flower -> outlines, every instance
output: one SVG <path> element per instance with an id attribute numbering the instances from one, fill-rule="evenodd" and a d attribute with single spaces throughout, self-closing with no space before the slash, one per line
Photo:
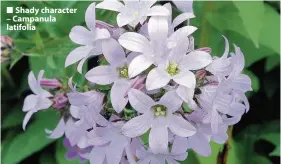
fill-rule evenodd
<path id="1" fill-rule="evenodd" d="M 33 72 L 30 72 L 28 76 L 28 83 L 31 90 L 34 94 L 32 94 L 26 97 L 24 101 L 23 108 L 22 110 L 27 113 L 24 118 L 23 123 L 23 129 L 25 130 L 26 125 L 30 119 L 33 114 L 40 110 L 48 109 L 53 103 L 52 102 L 52 101 L 48 98 L 53 96 L 47 91 L 42 89 L 40 85 L 40 82 L 43 76 L 44 72 L 45 71 L 41 70 L 38 75 L 37 81 Z"/>
<path id="2" fill-rule="evenodd" d="M 171 152 L 167 151 L 163 153 L 159 154 L 154 154 L 150 149 L 146 150 L 144 149 L 146 148 L 142 147 L 139 149 L 137 151 L 136 155 L 139 160 L 138 163 L 145 164 L 153 163 L 166 164 L 164 163 L 172 164 L 179 163 L 176 161 L 183 161 L 187 158 L 187 154 L 186 149 L 187 151 L 187 146 L 186 142 L 182 142 L 181 140 L 177 139 L 175 139 L 173 142 L 171 150 Z M 178 137 L 174 137 L 176 138 Z M 178 138 L 180 138 L 179 136 Z"/>
<path id="3" fill-rule="evenodd" d="M 40 82 L 40 85 L 47 88 L 52 89 L 56 89 L 62 87 L 62 86 L 61 82 L 57 79 L 54 79 L 42 78 Z"/>
<path id="4" fill-rule="evenodd" d="M 223 37 L 225 41 L 225 50 L 222 56 L 223 57 L 217 58 L 219 57 L 214 57 L 214 59 L 211 64 L 206 67 L 206 70 L 210 72 L 214 75 L 221 81 L 224 77 L 229 75 L 232 69 L 231 60 L 232 60 L 231 57 L 228 57 L 229 51 L 229 43 L 226 37 L 224 35 Z"/>
<path id="5" fill-rule="evenodd" d="M 67 57 L 65 63 L 65 67 L 67 67 L 79 61 L 80 61 L 78 66 L 77 69 L 79 73 L 82 73 L 82 69 L 83 65 L 87 58 L 91 56 L 96 56 L 102 54 L 102 49 L 100 40 L 110 38 L 110 34 L 107 29 L 103 28 L 103 29 L 98 28 L 98 26 L 96 29 L 96 24 L 95 3 L 92 3 L 87 9 L 86 11 L 85 18 L 86 23 L 89 30 L 81 26 L 77 26 L 73 27 L 69 35 L 70 39 L 74 42 L 81 45 L 81 46 L 73 50 Z"/>
<path id="6" fill-rule="evenodd" d="M 65 107 L 67 105 L 68 101 L 68 98 L 63 94 L 60 93 L 56 94 L 56 96 L 51 100 L 54 102 L 53 107 L 57 109 L 61 109 Z"/>
<path id="7" fill-rule="evenodd" d="M 172 1 L 176 6 L 177 8 L 183 12 L 188 13 L 193 13 L 193 0 L 172 0 Z"/>
<path id="8" fill-rule="evenodd" d="M 103 46 L 107 46 L 104 49 L 104 55 L 106 59 L 109 63 L 111 65 L 105 66 L 99 66 L 92 69 L 88 72 L 85 74 L 86 79 L 93 83 L 96 83 L 101 85 L 105 85 L 113 83 L 110 93 L 112 105 L 115 111 L 119 113 L 121 112 L 126 105 L 128 101 L 128 99 L 126 95 L 130 87 L 140 87 L 136 85 L 134 80 L 131 81 L 128 75 L 128 66 L 130 62 L 129 57 L 126 58 L 126 55 L 124 51 L 117 41 L 113 39 L 109 39 L 105 41 L 104 40 Z"/>
<path id="9" fill-rule="evenodd" d="M 67 148 L 67 153 L 65 155 L 66 159 L 71 160 L 75 160 L 73 159 L 78 158 L 80 162 L 84 163 L 85 162 L 88 160 L 82 157 L 82 156 L 87 153 L 91 151 L 92 147 L 91 146 L 86 148 L 84 148 L 82 149 L 75 145 L 76 146 L 71 146 L 71 145 L 68 139 L 66 137 L 63 142 L 64 147 Z M 81 153 L 82 155 L 80 155 Z"/>
<path id="10" fill-rule="evenodd" d="M 129 138 L 121 134 L 121 128 L 124 123 L 121 121 L 117 121 L 119 122 L 112 122 L 106 127 L 98 127 L 89 132 L 88 136 L 89 138 L 88 143 L 89 143 L 93 146 L 94 146 L 92 150 L 89 154 L 85 155 L 86 158 L 90 160 L 90 163 L 103 164 L 104 161 L 107 161 L 107 163 L 114 164 L 119 164 L 123 156 L 123 153 L 126 147 L 129 146 Z M 111 116 L 110 121 L 114 121 L 116 119 L 121 119 L 116 116 L 112 115 L 114 116 Z"/>
<path id="11" fill-rule="evenodd" d="M 143 134 L 150 129 L 149 138 L 149 144 L 152 152 L 157 153 L 165 152 L 168 147 L 168 128 L 175 134 L 183 137 L 192 136 L 197 130 L 188 122 L 181 117 L 174 114 L 173 113 L 179 109 L 182 103 L 182 101 L 177 95 L 175 91 L 167 92 L 157 103 L 148 96 L 142 92 L 135 89 L 131 89 L 129 93 L 129 101 L 131 105 L 138 112 L 143 114 L 136 117 L 127 122 L 122 128 L 123 134 L 131 138 L 139 136 Z"/>
<path id="12" fill-rule="evenodd" d="M 138 1 L 124 0 L 124 4 L 120 2 L 117 0 L 105 0 L 97 5 L 96 7 L 101 9 L 105 9 L 120 12 L 117 16 L 117 23 L 119 27 L 125 26 L 125 25 L 129 24 L 133 26 L 134 27 L 139 23 L 143 24 L 142 23 L 146 20 L 148 16 L 169 16 L 171 13 L 165 8 L 161 6 L 156 6 L 152 7 L 152 5 L 158 0 L 140 0 Z"/>
<path id="13" fill-rule="evenodd" d="M 133 77 L 139 74 L 148 68 L 152 65 L 158 65 L 164 62 L 168 58 L 170 51 L 171 47 L 173 50 L 171 53 L 178 53 L 182 54 L 185 50 L 186 52 L 189 47 L 184 44 L 183 40 L 188 42 L 188 36 L 194 32 L 198 28 L 191 26 L 186 26 L 179 29 L 168 37 L 168 26 L 167 19 L 162 17 L 151 17 L 148 26 L 148 30 L 150 41 L 144 36 L 137 33 L 131 32 L 124 33 L 118 40 L 121 45 L 127 49 L 134 52 L 138 52 L 142 54 L 133 59 L 129 66 L 128 71 L 129 77 Z"/>
<path id="14" fill-rule="evenodd" d="M 195 88 L 196 80 L 195 75 L 189 70 L 197 70 L 203 68 L 209 64 L 210 64 L 212 60 L 210 55 L 207 53 L 203 51 L 193 51 L 186 55 L 184 53 L 180 54 L 170 54 L 167 61 L 158 65 L 159 66 L 150 71 L 147 77 L 146 86 L 147 90 L 152 90 L 157 89 L 163 87 L 168 84 L 171 80 L 175 81 L 176 83 L 188 88 L 194 89 Z"/>

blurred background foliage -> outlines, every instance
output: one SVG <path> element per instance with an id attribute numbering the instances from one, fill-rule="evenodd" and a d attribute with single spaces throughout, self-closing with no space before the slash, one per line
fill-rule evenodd
<path id="1" fill-rule="evenodd" d="M 243 116 L 241 121 L 229 131 L 229 141 L 224 145 L 212 144 L 212 155 L 208 157 L 201 157 L 190 150 L 187 160 L 180 163 L 185 164 L 265 164 L 279 163 L 280 159 L 280 34 L 280 2 L 276 1 L 230 1 L 224 2 L 206 1 L 194 1 L 195 18 L 190 23 L 200 29 L 194 34 L 196 47 L 212 47 L 212 55 L 221 56 L 224 50 L 224 41 L 221 35 L 225 35 L 229 40 L 231 44 L 238 44 L 245 56 L 246 64 L 245 73 L 251 77 L 254 91 L 248 94 L 251 108 L 249 112 Z M 57 8 L 62 7 L 77 8 L 77 14 L 56 14 L 57 23 L 36 23 L 37 31 L 6 31 L 7 18 L 11 18 L 11 15 L 1 12 L 1 33 L 13 39 L 15 47 L 9 55 L 5 56 L 7 60 L 1 64 L 1 118 L 1 130 L 2 134 L 1 141 L 1 159 L 3 164 L 29 163 L 48 164 L 73 164 L 80 163 L 76 160 L 68 161 L 63 157 L 66 151 L 62 144 L 62 140 L 55 141 L 47 138 L 44 129 L 54 129 L 59 119 L 59 113 L 53 110 L 37 112 L 24 133 L 21 126 L 24 115 L 22 108 L 24 97 L 31 93 L 27 83 L 27 75 L 31 69 L 36 75 L 41 69 L 45 70 L 45 77 L 53 78 L 58 77 L 66 83 L 69 77 L 74 76 L 74 81 L 82 85 L 86 83 L 82 75 L 76 73 L 76 65 L 64 68 L 65 58 L 71 50 L 77 46 L 70 41 L 68 34 L 74 25 L 85 25 L 84 16 L 86 9 L 91 2 L 85 1 L 63 1 L 59 2 L 53 1 L 40 1 L 36 2 L 22 1 L 11 2 L 5 1 L 1 3 L 1 11 L 5 11 L 7 7 L 16 7 L 21 6 L 25 8 L 35 7 L 40 8 L 44 7 Z M 115 25 L 116 13 L 97 9 L 97 19 L 101 20 Z M 93 58 L 84 66 L 85 70 L 97 65 L 98 60 Z M 29 14 L 22 14 L 26 16 L 33 16 Z M 176 10 L 174 14 L 180 13 Z"/>

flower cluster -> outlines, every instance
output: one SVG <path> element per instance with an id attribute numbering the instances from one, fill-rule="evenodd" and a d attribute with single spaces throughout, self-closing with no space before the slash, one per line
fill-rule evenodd
<path id="1" fill-rule="evenodd" d="M 82 65 L 89 57 L 103 55 L 107 62 L 86 72 L 85 77 L 89 82 L 89 90 L 81 92 L 70 78 L 68 83 L 69 91 L 65 93 L 58 93 L 54 96 L 42 87 L 52 90 L 63 87 L 59 79 L 43 79 L 43 70 L 39 73 L 37 81 L 32 71 L 28 77 L 29 86 L 34 94 L 28 96 L 24 102 L 23 111 L 27 112 L 23 124 L 24 129 L 33 113 L 52 107 L 60 111 L 62 116 L 55 130 L 46 130 L 50 138 L 56 139 L 64 136 L 66 146 L 69 150 L 66 156 L 69 160 L 77 157 L 82 161 L 89 160 L 91 164 L 116 164 L 120 163 L 165 164 L 174 164 L 187 159 L 187 150 L 191 149 L 203 156 L 211 155 L 210 141 L 223 144 L 227 139 L 227 127 L 235 124 L 240 120 L 242 115 L 249 110 L 249 104 L 244 92 L 251 91 L 251 80 L 247 75 L 241 74 L 244 67 L 244 57 L 239 47 L 234 44 L 235 52 L 229 54 L 229 44 L 225 36 L 225 51 L 221 57 L 211 56 L 211 47 L 195 48 L 193 34 L 198 28 L 189 25 L 189 19 L 194 18 L 191 1 L 175 1 L 161 5 L 155 0 L 124 1 L 106 0 L 97 4 L 91 4 L 86 11 L 85 19 L 88 29 L 81 26 L 74 26 L 69 35 L 72 41 L 80 45 L 67 56 L 65 64 L 66 67 L 78 62 L 78 72 L 82 73 Z M 118 12 L 117 19 L 118 26 L 109 24 L 96 20 L 95 15 L 96 8 Z M 172 19 L 172 10 L 176 7 L 184 12 Z M 110 90 L 101 90 L 94 86 L 109 86 Z"/>

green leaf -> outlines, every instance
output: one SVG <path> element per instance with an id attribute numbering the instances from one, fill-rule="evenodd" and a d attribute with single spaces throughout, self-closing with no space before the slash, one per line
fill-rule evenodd
<path id="1" fill-rule="evenodd" d="M 57 141 L 56 144 L 56 150 L 55 155 L 57 163 L 58 164 L 80 164 L 79 160 L 78 159 L 72 160 L 71 161 L 66 159 L 65 155 L 67 151 L 63 144 L 63 139 L 61 139 Z"/>
<path id="2" fill-rule="evenodd" d="M 268 72 L 269 72 L 273 69 L 280 65 L 280 56 L 274 55 L 276 56 L 271 56 L 266 59 L 265 67 L 265 71 Z"/>
<path id="3" fill-rule="evenodd" d="M 40 164 L 55 164 L 55 160 L 52 154 L 47 152 L 48 151 L 44 151 L 41 155 L 39 160 L 40 162 Z"/>
<path id="4" fill-rule="evenodd" d="M 51 143 L 56 140 L 47 138 L 47 134 L 45 132 L 45 128 L 50 129 L 54 129 L 58 122 L 59 117 L 58 116 L 55 111 L 41 111 L 35 114 L 35 120 L 34 122 L 30 122 L 28 126 L 26 131 L 19 134 L 10 142 L 9 147 L 6 148 L 6 151 L 2 158 L 3 163 L 7 164 L 11 164 L 18 163 L 22 160 L 34 153 L 42 149 Z"/>
<path id="5" fill-rule="evenodd" d="M 280 145 L 278 146 L 273 150 L 275 151 L 273 151 L 268 155 L 273 156 L 280 156 Z"/>
<path id="6" fill-rule="evenodd" d="M 275 120 L 277 121 L 268 122 L 261 124 L 251 125 L 249 126 L 237 135 L 237 137 L 232 140 L 230 146 L 228 160 L 228 164 L 238 164 L 236 163 L 243 164 L 271 164 L 271 161 L 267 158 L 258 154 L 254 151 L 254 145 L 257 141 L 261 139 L 265 139 L 276 144 L 278 150 L 278 146 L 280 146 L 280 140 L 279 142 L 280 132 L 279 121 Z M 262 133 L 261 131 L 262 128 Z"/>
<path id="7" fill-rule="evenodd" d="M 257 48 L 259 47 L 259 40 L 261 31 L 263 27 L 263 22 L 259 20 L 263 20 L 264 18 L 265 11 L 264 10 L 264 2 L 262 1 L 257 1 L 253 2 L 249 1 L 233 1 L 234 4 L 237 8 L 239 12 L 239 15 L 247 32 Z"/>
<path id="8" fill-rule="evenodd" d="M 11 109 L 13 110 L 6 115 L 8 116 L 3 117 L 2 128 L 3 129 L 11 128 L 16 126 L 21 125 L 24 117 L 24 112 L 19 108 L 14 108 L 16 109 Z"/>
<path id="9" fill-rule="evenodd" d="M 180 162 L 180 164 L 200 164 L 199 159 L 198 161 L 198 157 L 196 157 L 195 152 L 191 150 L 189 152 L 188 150 L 188 155 L 186 160 Z"/>

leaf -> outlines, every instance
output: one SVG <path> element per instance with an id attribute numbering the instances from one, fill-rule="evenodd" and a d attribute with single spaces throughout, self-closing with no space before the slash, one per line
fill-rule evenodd
<path id="1" fill-rule="evenodd" d="M 264 2 L 262 1 L 257 1 L 253 2 L 247 1 L 233 1 L 234 4 L 237 8 L 239 12 L 239 15 L 247 32 L 257 48 L 259 48 L 259 40 L 261 31 L 263 27 L 263 22 L 259 20 L 263 20 L 264 18 L 265 13 L 264 6 Z"/>
<path id="2" fill-rule="evenodd" d="M 35 117 L 36 115 L 35 121 L 29 124 L 26 131 L 19 134 L 10 142 L 9 147 L 6 148 L 6 151 L 2 158 L 3 163 L 7 164 L 11 164 L 18 163 L 22 160 L 34 153 L 42 149 L 51 143 L 55 141 L 52 139 L 47 138 L 47 136 L 45 132 L 45 128 L 51 129 L 55 128 L 55 127 L 58 122 L 59 118 L 55 111 L 41 111 L 35 114 Z"/>
<path id="3" fill-rule="evenodd" d="M 40 160 L 39 158 L 40 164 L 55 164 L 55 160 L 52 154 L 51 154 L 46 151 L 44 151 L 40 156 Z"/>
<path id="4" fill-rule="evenodd" d="M 271 161 L 267 158 L 258 154 L 254 151 L 254 145 L 257 141 L 261 139 L 265 139 L 274 142 L 279 145 L 280 147 L 280 140 L 279 142 L 280 133 L 279 120 L 268 122 L 262 124 L 251 125 L 247 127 L 247 128 L 240 132 L 235 139 L 231 141 L 230 149 L 229 151 L 228 164 L 238 164 L 236 163 L 243 164 L 271 164 Z M 262 128 L 262 132 L 261 134 L 261 130 Z M 278 149 L 278 145 L 277 146 Z"/>
<path id="5" fill-rule="evenodd" d="M 24 117 L 24 112 L 21 111 L 21 109 L 17 108 L 13 109 L 12 108 L 11 112 L 8 113 L 7 116 L 3 117 L 2 128 L 3 129 L 11 128 L 16 126 L 21 125 Z"/>
<path id="6" fill-rule="evenodd" d="M 280 65 L 280 56 L 276 56 L 278 55 L 274 56 L 271 56 L 266 59 L 265 67 L 265 71 L 268 72 L 269 72 L 273 69 Z"/>
<path id="7" fill-rule="evenodd" d="M 196 157 L 195 152 L 191 150 L 189 152 L 188 150 L 188 155 L 186 159 L 186 160 L 179 162 L 181 164 L 200 164 L 199 160 L 198 162 L 198 157 Z"/>
<path id="8" fill-rule="evenodd" d="M 272 156 L 280 156 L 280 145 L 278 146 L 274 149 L 275 150 L 268 155 Z"/>
<path id="9" fill-rule="evenodd" d="M 59 139 L 56 143 L 56 150 L 55 155 L 57 163 L 58 164 L 80 164 L 79 160 L 78 159 L 72 160 L 71 161 L 66 159 L 65 155 L 67 151 L 63 144 L 63 139 Z"/>

